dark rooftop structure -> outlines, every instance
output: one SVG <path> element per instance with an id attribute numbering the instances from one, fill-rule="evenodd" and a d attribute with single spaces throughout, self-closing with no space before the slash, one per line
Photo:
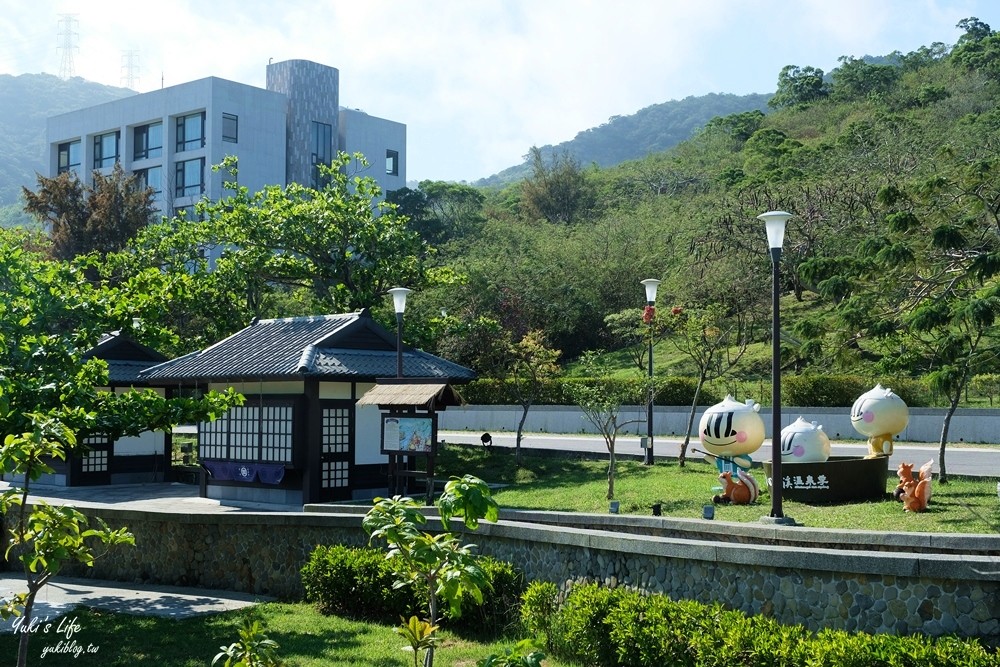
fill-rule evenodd
<path id="1" fill-rule="evenodd" d="M 349 314 L 258 320 L 233 335 L 206 348 L 144 370 L 139 377 L 154 384 L 169 381 L 202 381 L 227 382 L 316 378 L 347 381 L 391 377 L 396 374 L 396 355 L 395 336 L 372 320 L 367 310 Z M 403 374 L 408 377 L 434 378 L 444 382 L 464 383 L 476 378 L 475 373 L 469 369 L 416 349 L 403 347 Z"/>
<path id="2" fill-rule="evenodd" d="M 107 363 L 109 370 L 109 385 L 114 386 L 137 386 L 147 384 L 138 376 L 141 372 L 165 361 L 169 358 L 153 349 L 141 344 L 121 331 L 115 331 L 102 336 L 95 347 L 85 353 L 84 358 L 99 358 Z"/>

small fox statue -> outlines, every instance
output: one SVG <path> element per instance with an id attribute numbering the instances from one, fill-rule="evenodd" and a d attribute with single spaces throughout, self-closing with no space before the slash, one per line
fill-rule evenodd
<path id="1" fill-rule="evenodd" d="M 912 474 L 913 463 L 901 463 L 898 468 L 899 483 L 893 495 L 903 503 L 905 511 L 918 512 L 925 511 L 932 495 L 931 487 L 933 459 L 921 466 L 916 477 Z"/>
<path id="2" fill-rule="evenodd" d="M 713 502 L 739 505 L 750 504 L 757 500 L 759 493 L 759 488 L 757 482 L 751 474 L 738 469 L 737 473 L 738 479 L 734 480 L 731 472 L 727 471 L 720 474 L 719 478 L 723 483 L 723 491 L 721 495 L 717 495 L 713 498 Z"/>

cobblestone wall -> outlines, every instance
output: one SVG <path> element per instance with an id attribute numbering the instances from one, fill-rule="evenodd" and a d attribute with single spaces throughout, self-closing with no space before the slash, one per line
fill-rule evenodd
<path id="1" fill-rule="evenodd" d="M 1000 643 L 1000 588 L 995 581 L 961 581 L 935 578 L 824 571 L 821 554 L 814 561 L 815 570 L 693 560 L 646 554 L 629 554 L 626 547 L 620 552 L 532 543 L 515 540 L 477 540 L 486 554 L 520 564 L 530 579 L 543 579 L 559 584 L 563 591 L 573 584 L 594 581 L 610 586 L 626 586 L 681 599 L 691 599 L 706 603 L 719 602 L 748 613 L 770 615 L 785 623 L 798 623 L 814 631 L 826 628 L 898 634 L 918 633 L 937 636 L 948 633 L 981 638 L 992 646 Z"/>
<path id="2" fill-rule="evenodd" d="M 825 627 L 890 633 L 955 634 L 978 637 L 993 646 L 1000 643 L 1000 555 L 869 551 L 820 548 L 820 539 L 807 546 L 728 543 L 671 537 L 660 537 L 509 521 L 496 524 L 484 524 L 470 539 L 485 553 L 517 564 L 530 579 L 548 580 L 565 588 L 577 582 L 594 581 L 707 602 L 718 601 L 745 612 L 766 614 L 786 623 L 800 623 L 815 631 Z M 89 569 L 73 567 L 65 574 L 121 581 L 217 588 L 294 599 L 302 595 L 299 571 L 315 544 L 365 545 L 360 514 L 306 513 L 239 513 L 188 515 L 103 509 L 98 512 L 113 527 L 127 525 L 136 537 L 136 548 L 120 547 Z M 762 542 L 775 539 L 762 534 Z M 92 517 L 97 510 L 83 510 Z"/>

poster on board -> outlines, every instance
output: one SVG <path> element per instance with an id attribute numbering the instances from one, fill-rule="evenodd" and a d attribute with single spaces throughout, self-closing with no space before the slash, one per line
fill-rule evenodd
<path id="1" fill-rule="evenodd" d="M 429 416 L 414 417 L 384 416 L 382 424 L 382 453 L 387 454 L 429 455 L 433 454 L 435 437 L 434 418 Z"/>

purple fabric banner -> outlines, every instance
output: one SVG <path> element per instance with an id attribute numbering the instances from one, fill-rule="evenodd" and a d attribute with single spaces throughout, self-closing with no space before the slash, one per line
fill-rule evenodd
<path id="1" fill-rule="evenodd" d="M 214 480 L 221 481 L 227 481 L 232 479 L 232 470 L 229 462 L 219 461 L 206 461 L 201 462 L 209 472 Z"/>
<path id="2" fill-rule="evenodd" d="M 231 464 L 233 473 L 232 474 L 232 479 L 236 481 L 249 482 L 256 481 L 258 464 L 246 462 L 235 462 Z"/>
<path id="3" fill-rule="evenodd" d="M 257 464 L 257 473 L 259 481 L 266 484 L 276 485 L 282 481 L 285 471 L 284 464 Z"/>

